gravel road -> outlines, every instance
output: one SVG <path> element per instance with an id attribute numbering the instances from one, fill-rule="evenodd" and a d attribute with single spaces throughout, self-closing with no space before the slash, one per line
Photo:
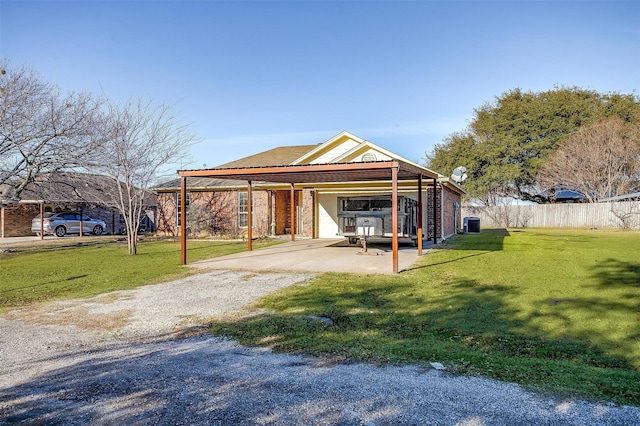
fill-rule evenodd
<path id="1" fill-rule="evenodd" d="M 321 359 L 273 353 L 266 349 L 242 347 L 233 341 L 203 333 L 203 325 L 214 316 L 231 314 L 263 295 L 285 286 L 304 285 L 313 274 L 214 271 L 171 282 L 103 295 L 94 298 L 50 303 L 9 312 L 0 317 L 0 423 L 86 425 L 176 425 L 180 424 L 295 425 L 323 424 L 366 425 L 414 424 L 429 425 L 640 425 L 640 408 L 559 398 L 525 391 L 520 386 L 480 378 L 455 376 L 442 371 L 412 367 L 379 367 L 363 364 L 337 364 Z"/>

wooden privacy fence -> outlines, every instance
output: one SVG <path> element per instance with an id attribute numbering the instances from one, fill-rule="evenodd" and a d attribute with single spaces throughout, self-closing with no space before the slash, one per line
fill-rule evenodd
<path id="1" fill-rule="evenodd" d="M 463 217 L 479 217 L 482 227 L 528 227 L 551 228 L 603 228 L 640 229 L 640 201 L 628 201 L 624 202 L 602 203 L 558 204 L 517 205 L 482 207 L 474 206 L 462 206 L 461 213 Z"/>

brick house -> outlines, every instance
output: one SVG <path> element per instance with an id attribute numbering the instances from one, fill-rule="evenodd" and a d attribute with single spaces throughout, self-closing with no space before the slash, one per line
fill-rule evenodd
<path id="1" fill-rule="evenodd" d="M 344 206 L 370 201 L 367 205 L 372 207 L 368 212 L 357 212 L 362 217 L 376 215 L 385 235 L 389 234 L 390 225 L 382 212 L 389 209 L 391 188 L 389 181 L 322 182 L 296 185 L 293 189 L 288 184 L 251 181 L 252 205 L 252 236 L 273 236 L 290 234 L 292 226 L 297 236 L 312 238 L 334 238 L 347 235 L 348 228 L 361 229 L 354 218 L 346 211 Z M 342 132 L 327 141 L 316 145 L 283 146 L 259 153 L 219 166 L 214 169 L 264 168 L 297 165 L 375 162 L 398 159 L 435 176 L 436 206 L 433 199 L 434 184 L 429 181 L 422 187 L 425 204 L 423 211 L 424 237 L 433 238 L 434 227 L 438 239 L 454 235 L 461 227 L 459 208 L 464 189 L 448 178 L 429 170 L 348 132 Z M 187 182 L 188 228 L 196 226 L 201 233 L 238 236 L 247 236 L 247 182 L 207 177 L 188 177 Z M 158 232 L 178 236 L 181 219 L 179 212 L 180 179 L 175 179 L 154 188 L 158 195 Z M 409 204 L 418 199 L 418 181 L 402 181 L 398 192 Z M 199 221 L 194 211 L 211 213 L 201 215 Z M 348 220 L 352 220 L 354 225 L 346 225 Z"/>
<path id="2" fill-rule="evenodd" d="M 113 180 L 108 177 L 84 173 L 66 172 L 41 175 L 33 182 L 28 184 L 17 199 L 13 194 L 12 186 L 6 185 L 0 186 L 0 237 L 32 236 L 31 225 L 32 219 L 40 214 L 40 207 L 45 212 L 74 211 L 95 218 L 103 219 L 107 225 L 106 233 L 112 234 L 119 233 L 124 222 L 119 212 L 102 204 L 101 201 L 113 186 Z M 149 194 L 145 217 L 142 224 L 147 231 L 155 231 L 155 195 Z"/>

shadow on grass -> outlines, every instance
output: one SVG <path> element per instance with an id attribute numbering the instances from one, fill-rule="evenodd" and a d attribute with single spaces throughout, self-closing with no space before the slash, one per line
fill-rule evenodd
<path id="1" fill-rule="evenodd" d="M 613 287 L 626 287 L 640 289 L 640 262 L 627 262 L 610 258 L 600 262 L 593 269 L 593 276 L 598 280 L 600 288 L 605 289 Z"/>
<path id="2" fill-rule="evenodd" d="M 90 274 L 84 274 L 82 275 L 69 277 L 64 279 L 57 280 L 40 283 L 27 286 L 10 288 L 5 290 L 0 290 L 0 294 L 5 294 L 10 293 L 16 291 L 47 286 L 51 284 L 55 284 L 72 281 L 88 277 Z"/>
<path id="3" fill-rule="evenodd" d="M 212 324 L 212 332 L 230 335 L 250 345 L 266 345 L 278 350 L 327 356 L 339 359 L 377 363 L 424 364 L 435 361 L 445 363 L 452 371 L 468 374 L 479 374 L 566 394 L 574 394 L 640 405 L 640 375 L 625 357 L 608 354 L 604 348 L 617 345 L 603 332 L 588 339 L 581 335 L 550 338 L 534 324 L 533 318 L 524 318 L 504 301 L 518 292 L 514 288 L 497 285 L 483 285 L 473 280 L 451 280 L 445 293 L 430 288 L 428 280 L 410 282 L 399 277 L 380 279 L 368 283 L 360 279 L 356 282 L 336 274 L 322 284 L 291 289 L 285 294 L 267 298 L 261 307 L 272 311 L 235 322 L 219 322 Z M 612 307 L 583 304 L 580 309 L 607 309 Z M 329 326 L 312 318 L 329 317 L 334 323 Z"/>

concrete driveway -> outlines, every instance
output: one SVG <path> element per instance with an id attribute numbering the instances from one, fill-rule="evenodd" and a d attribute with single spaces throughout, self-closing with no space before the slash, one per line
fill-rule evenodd
<path id="1" fill-rule="evenodd" d="M 202 261 L 190 263 L 191 267 L 209 269 L 240 270 L 272 270 L 306 272 L 335 272 L 385 274 L 393 274 L 391 245 L 370 245 L 366 254 L 360 246 L 348 245 L 345 239 L 302 239 L 281 244 Z M 399 271 L 405 270 L 418 260 L 417 248 L 409 245 L 400 245 L 398 253 L 398 265 Z M 432 244 L 424 242 L 423 255 L 425 255 Z"/>

